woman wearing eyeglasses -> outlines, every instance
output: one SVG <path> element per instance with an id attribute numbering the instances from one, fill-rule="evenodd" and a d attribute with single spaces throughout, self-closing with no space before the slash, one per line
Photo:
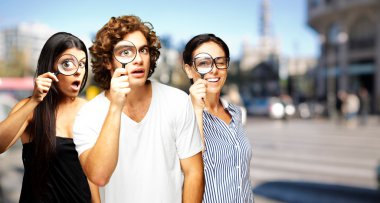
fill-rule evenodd
<path id="1" fill-rule="evenodd" d="M 195 112 L 197 117 L 199 127 L 203 133 L 204 144 L 203 161 L 204 159 L 205 187 L 203 202 L 221 202 L 225 203 L 232 202 L 253 202 L 253 196 L 251 188 L 250 177 L 251 146 L 248 139 L 245 134 L 242 123 L 242 114 L 240 108 L 220 98 L 220 94 L 227 77 L 227 70 L 229 66 L 229 51 L 228 47 L 224 41 L 213 34 L 203 34 L 193 37 L 186 45 L 183 54 L 184 69 L 187 75 L 193 83 L 190 88 L 190 94 Z"/>
<path id="2" fill-rule="evenodd" d="M 38 61 L 34 89 L 31 96 L 20 101 L 12 110 L 7 118 L 0 123 L 0 153 L 6 152 L 19 138 L 23 145 L 22 158 L 25 170 L 22 184 L 22 188 L 19 202 L 35 203 L 46 202 L 76 202 L 80 203 L 95 202 L 100 202 L 98 188 L 88 181 L 80 164 L 73 140 L 72 128 L 75 116 L 79 109 L 86 101 L 77 96 L 85 86 L 88 74 L 87 50 L 85 44 L 77 37 L 69 33 L 59 32 L 50 37 L 43 47 Z"/>

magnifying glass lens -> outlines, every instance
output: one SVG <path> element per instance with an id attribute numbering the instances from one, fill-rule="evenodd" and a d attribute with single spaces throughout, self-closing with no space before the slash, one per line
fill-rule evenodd
<path id="1" fill-rule="evenodd" d="M 63 74 L 64 75 L 72 75 L 76 73 L 79 67 L 79 63 L 77 59 L 73 56 L 71 55 L 63 55 L 58 61 L 57 66 L 58 64 L 58 69 L 59 73 Z"/>
<path id="2" fill-rule="evenodd" d="M 120 63 L 125 64 L 129 63 L 135 59 L 137 52 L 137 50 L 133 43 L 125 40 L 123 40 L 116 44 L 115 47 L 113 51 L 113 53 L 115 57 Z"/>
<path id="3" fill-rule="evenodd" d="M 200 74 L 205 74 L 211 71 L 212 69 L 212 65 L 213 61 L 212 58 L 208 57 L 199 57 L 201 58 L 196 58 L 195 61 L 195 66 L 197 70 Z"/>

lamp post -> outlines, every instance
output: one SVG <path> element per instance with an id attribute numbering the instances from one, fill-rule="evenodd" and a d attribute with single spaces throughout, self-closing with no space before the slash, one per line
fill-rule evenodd
<path id="1" fill-rule="evenodd" d="M 330 68 L 326 71 L 327 81 L 327 94 L 328 110 L 330 118 L 335 119 L 337 116 L 336 102 L 337 96 L 337 90 L 346 89 L 341 87 L 337 87 L 337 81 L 346 71 L 343 71 L 344 61 L 346 49 L 345 47 L 348 37 L 347 33 L 343 31 L 339 24 L 336 23 L 332 25 L 329 31 L 329 44 L 332 45 L 331 59 L 329 64 Z"/>

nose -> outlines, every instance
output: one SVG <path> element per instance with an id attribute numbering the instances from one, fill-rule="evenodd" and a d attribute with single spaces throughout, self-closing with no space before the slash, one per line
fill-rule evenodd
<path id="1" fill-rule="evenodd" d="M 78 76 L 82 74 L 82 72 L 86 71 L 85 70 L 84 66 L 83 68 L 79 67 L 78 68 L 75 74 L 73 75 Z"/>
<path id="2" fill-rule="evenodd" d="M 212 64 L 212 68 L 210 72 L 208 72 L 214 74 L 217 70 L 215 62 Z"/>
<path id="3" fill-rule="evenodd" d="M 134 64 L 141 63 L 142 59 L 141 54 L 142 53 L 138 52 L 137 51 L 135 59 L 133 61 Z"/>

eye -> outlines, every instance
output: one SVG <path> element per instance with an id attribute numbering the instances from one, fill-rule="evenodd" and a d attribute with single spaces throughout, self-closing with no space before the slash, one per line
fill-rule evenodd
<path id="1" fill-rule="evenodd" d="M 206 67 L 211 66 L 212 62 L 212 60 L 208 58 L 204 59 L 196 59 L 196 66 L 197 66 L 203 67 L 208 66 Z"/>
<path id="2" fill-rule="evenodd" d="M 131 51 L 129 50 L 123 50 L 120 55 L 121 56 L 127 56 L 131 55 Z"/>
<path id="3" fill-rule="evenodd" d="M 219 58 L 215 58 L 215 63 L 219 66 L 226 66 L 228 62 L 228 59 L 225 57 L 217 57 Z"/>
<path id="4" fill-rule="evenodd" d="M 69 60 L 66 60 L 62 62 L 62 67 L 67 70 L 75 68 L 75 65 L 73 61 Z"/>
<path id="5" fill-rule="evenodd" d="M 123 47 L 117 48 L 119 49 L 115 52 L 116 54 L 116 56 L 123 57 L 127 57 L 129 58 L 134 56 L 136 52 L 136 51 L 135 47 L 129 46 L 125 46 Z"/>
<path id="6" fill-rule="evenodd" d="M 140 52 L 144 54 L 148 54 L 149 52 L 149 48 L 147 47 L 143 47 L 145 48 L 142 48 Z"/>
<path id="7" fill-rule="evenodd" d="M 79 68 L 85 68 L 85 62 L 80 62 L 79 64 Z"/>

